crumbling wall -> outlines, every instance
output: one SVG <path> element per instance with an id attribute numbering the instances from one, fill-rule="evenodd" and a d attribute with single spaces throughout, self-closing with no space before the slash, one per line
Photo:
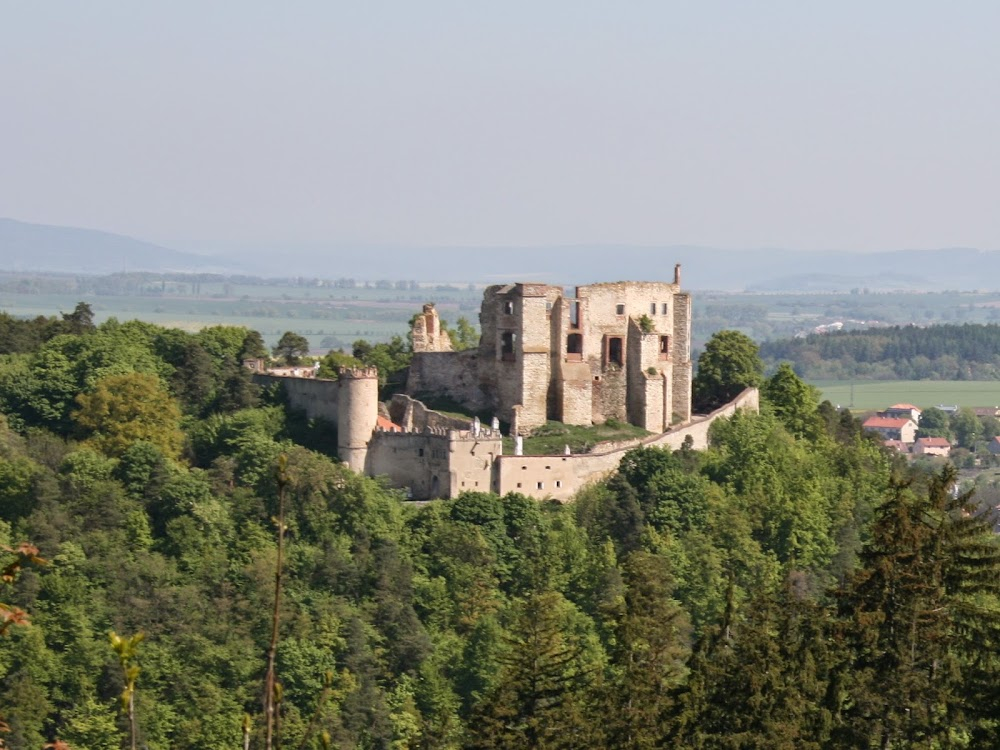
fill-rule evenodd
<path id="1" fill-rule="evenodd" d="M 426 428 L 468 430 L 471 420 L 452 417 L 430 409 L 423 403 L 404 394 L 394 394 L 388 405 L 388 415 L 390 420 L 401 427 L 406 431 L 421 431 Z"/>
<path id="2" fill-rule="evenodd" d="M 340 385 L 338 380 L 288 377 L 260 374 L 253 374 L 253 382 L 265 387 L 276 384 L 283 386 L 290 406 L 294 409 L 304 411 L 309 419 L 322 418 L 336 425 L 339 417 L 339 399 Z"/>
<path id="3" fill-rule="evenodd" d="M 406 393 L 412 397 L 430 399 L 450 399 L 463 405 L 471 411 L 486 411 L 492 408 L 492 400 L 480 386 L 479 369 L 480 354 L 477 350 L 472 349 L 459 352 L 427 352 L 414 354 L 410 364 L 406 388 Z"/>
<path id="4" fill-rule="evenodd" d="M 441 327 L 439 316 L 433 303 L 428 303 L 423 306 L 423 312 L 415 317 L 411 326 L 411 334 L 413 352 L 451 352 L 453 348 L 448 332 Z"/>

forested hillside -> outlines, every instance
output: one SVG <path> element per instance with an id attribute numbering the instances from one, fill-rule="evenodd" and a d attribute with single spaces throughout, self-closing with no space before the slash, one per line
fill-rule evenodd
<path id="1" fill-rule="evenodd" d="M 921 327 L 909 326 L 814 334 L 801 338 L 775 340 L 760 344 L 761 356 L 772 365 L 782 361 L 792 362 L 799 376 L 812 380 L 859 378 L 863 379 L 940 380 L 987 380 L 1000 379 L 1000 325 L 966 324 Z"/>
<path id="2" fill-rule="evenodd" d="M 378 482 L 354 475 L 334 460 L 324 429 L 287 413 L 276 394 L 256 394 L 238 360 L 259 345 L 245 329 L 217 327 L 194 335 L 133 322 L 91 325 L 83 307 L 72 316 L 35 323 L 41 332 L 6 347 L 0 370 L 0 541 L 8 574 L 0 583 L 0 712 L 8 748 L 40 748 L 59 739 L 75 750 L 106 750 L 129 746 L 129 684 L 139 747 L 219 749 L 265 746 L 264 690 L 278 562 L 278 519 L 284 511 L 274 748 L 685 748 L 998 747 L 1000 553 L 990 523 L 969 498 L 950 493 L 954 474 L 910 475 L 846 414 L 816 403 L 813 392 L 786 367 L 763 384 L 764 414 L 741 414 L 716 426 L 709 451 L 638 449 L 628 454 L 619 472 L 566 505 L 478 493 L 416 507 Z"/>

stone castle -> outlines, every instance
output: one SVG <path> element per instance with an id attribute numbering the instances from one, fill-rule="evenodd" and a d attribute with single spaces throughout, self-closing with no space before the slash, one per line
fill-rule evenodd
<path id="1" fill-rule="evenodd" d="M 626 451 L 638 445 L 705 448 L 710 422 L 739 408 L 758 409 L 758 394 L 753 388 L 710 416 L 691 415 L 691 296 L 680 289 L 680 266 L 676 266 L 672 283 L 620 282 L 577 287 L 571 297 L 560 287 L 527 282 L 487 288 L 480 312 L 481 337 L 478 348 L 456 352 L 432 305 L 426 305 L 412 322 L 413 356 L 404 393 L 383 404 L 378 401 L 378 373 L 374 368 L 342 369 L 338 380 L 256 375 L 263 380 L 281 380 L 291 405 L 338 425 L 338 456 L 356 472 L 383 477 L 415 499 L 453 497 L 464 491 L 520 492 L 532 497 L 568 500 L 577 490 L 614 470 Z M 611 419 L 632 423 L 654 433 L 648 438 L 595 446 L 589 453 L 545 456 L 504 454 L 499 422 L 506 422 L 512 436 L 526 435 L 550 419 L 581 426 L 601 423 Z M 429 410 L 420 399 L 449 399 L 471 412 L 496 414 L 490 427 Z"/>
<path id="2" fill-rule="evenodd" d="M 673 283 L 617 282 L 577 287 L 571 296 L 562 287 L 525 283 L 489 287 L 485 292 L 480 314 L 481 339 L 478 348 L 456 353 L 430 304 L 413 324 L 413 357 L 407 382 L 407 393 L 432 399 L 447 398 L 474 412 L 490 412 L 511 426 L 512 433 L 527 432 L 551 420 L 577 425 L 591 425 L 615 419 L 658 433 L 690 418 L 692 364 L 690 356 L 691 296 L 680 289 L 680 266 L 676 266 Z"/>

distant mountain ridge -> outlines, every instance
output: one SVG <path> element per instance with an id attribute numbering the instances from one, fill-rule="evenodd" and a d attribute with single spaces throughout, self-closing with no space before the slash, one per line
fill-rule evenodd
<path id="1" fill-rule="evenodd" d="M 128 271 L 202 271 L 236 272 L 240 269 L 230 261 L 175 250 L 126 236 L 97 230 L 26 223 L 0 217 L 0 270 L 100 274 Z"/>
<path id="2" fill-rule="evenodd" d="M 674 263 L 682 263 L 682 286 L 695 290 L 778 292 L 847 292 L 853 290 L 885 291 L 1000 290 L 1000 252 L 963 248 L 855 253 L 843 251 L 806 252 L 771 248 L 734 250 L 682 245 L 653 247 L 594 245 L 515 247 L 414 247 L 319 244 L 230 245 L 214 252 L 184 252 L 129 237 L 95 230 L 24 223 L 0 218 L 0 270 L 102 274 L 126 271 L 249 273 L 261 276 L 406 280 L 445 283 L 535 281 L 568 286 L 614 280 L 672 280 Z"/>

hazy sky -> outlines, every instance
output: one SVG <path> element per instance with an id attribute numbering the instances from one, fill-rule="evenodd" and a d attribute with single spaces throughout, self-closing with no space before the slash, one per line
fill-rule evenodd
<path id="1" fill-rule="evenodd" d="M 0 0 L 0 217 L 109 230 L 182 247 L 248 243 L 388 243 L 405 245 L 619 243 L 862 250 L 952 246 L 1000 247 L 1000 2 L 851 1 L 661 1 L 642 2 L 420 0 L 335 2 Z"/>

